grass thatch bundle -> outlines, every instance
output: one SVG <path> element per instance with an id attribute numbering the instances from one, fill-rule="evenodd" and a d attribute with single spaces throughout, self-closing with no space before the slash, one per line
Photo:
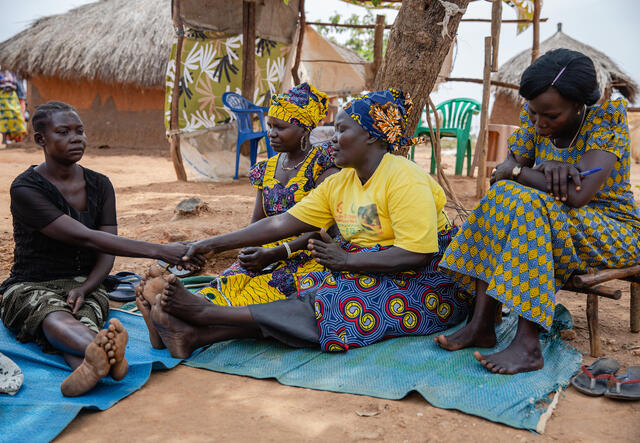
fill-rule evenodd
<path id="1" fill-rule="evenodd" d="M 164 88 L 167 61 L 170 54 L 173 35 L 170 0 L 102 0 L 72 10 L 66 13 L 39 19 L 29 28 L 0 44 L 0 66 L 18 73 L 26 77 L 38 75 L 72 80 L 83 79 L 122 84 L 133 84 L 142 87 Z"/>
<path id="2" fill-rule="evenodd" d="M 638 89 L 637 83 L 620 69 L 611 59 L 601 52 L 564 34 L 561 30 L 560 24 L 556 33 L 540 44 L 540 55 L 554 49 L 565 48 L 581 52 L 591 58 L 595 66 L 602 96 L 608 87 L 615 89 L 631 102 L 634 102 Z M 531 48 L 515 56 L 504 63 L 493 78 L 495 80 L 519 85 L 522 72 L 531 64 Z M 519 95 L 517 90 L 495 87 L 496 93 L 506 95 L 519 103 L 523 100 Z"/>

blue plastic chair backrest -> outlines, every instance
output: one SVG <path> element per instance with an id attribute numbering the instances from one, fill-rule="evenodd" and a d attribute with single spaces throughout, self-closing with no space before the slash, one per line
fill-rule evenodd
<path id="1" fill-rule="evenodd" d="M 244 133 L 253 132 L 251 121 L 251 114 L 257 111 L 261 113 L 263 108 L 254 105 L 241 95 L 233 92 L 225 92 L 222 97 L 223 104 L 233 112 L 236 117 L 238 125 L 238 131 Z"/>
<path id="2" fill-rule="evenodd" d="M 474 113 L 480 110 L 480 103 L 475 100 L 466 98 L 459 98 L 455 99 L 451 99 L 439 104 L 439 105 L 435 108 L 443 114 L 442 128 L 452 128 L 466 130 L 470 130 L 471 120 Z"/>

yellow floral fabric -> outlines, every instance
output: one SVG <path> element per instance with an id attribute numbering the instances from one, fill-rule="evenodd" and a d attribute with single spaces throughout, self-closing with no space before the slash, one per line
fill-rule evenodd
<path id="1" fill-rule="evenodd" d="M 221 96 L 228 91 L 241 93 L 242 73 L 242 35 L 230 35 L 219 32 L 206 32 L 187 28 L 183 42 L 180 77 L 178 114 L 179 118 L 179 129 L 187 133 L 225 125 L 233 119 L 233 114 L 224 107 Z M 255 104 L 262 106 L 268 105 L 269 98 L 280 89 L 286 73 L 286 59 L 292 45 L 266 39 L 256 38 L 256 86 L 251 101 Z M 165 128 L 169 130 L 171 104 L 176 67 L 175 60 L 177 40 L 173 44 L 167 68 L 165 96 Z"/>

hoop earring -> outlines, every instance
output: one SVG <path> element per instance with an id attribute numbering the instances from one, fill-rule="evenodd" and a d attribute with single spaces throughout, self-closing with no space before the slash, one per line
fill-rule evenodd
<path id="1" fill-rule="evenodd" d="M 300 149 L 302 152 L 306 152 L 307 150 L 307 140 L 309 136 L 309 133 L 307 132 L 301 137 L 300 142 Z"/>

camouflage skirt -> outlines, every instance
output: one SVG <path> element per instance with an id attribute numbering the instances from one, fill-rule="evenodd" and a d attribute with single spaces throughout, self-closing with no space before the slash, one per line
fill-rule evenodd
<path id="1" fill-rule="evenodd" d="M 69 291 L 82 285 L 86 278 L 81 276 L 69 279 L 63 279 L 41 282 L 25 282 L 12 285 L 6 289 L 0 302 L 0 317 L 4 325 L 15 333 L 18 340 L 22 342 L 34 341 L 47 352 L 57 352 L 47 340 L 42 330 L 41 324 L 47 315 L 53 312 L 60 311 L 68 312 L 94 332 L 98 332 L 103 326 L 109 313 L 109 302 L 107 290 L 101 285 L 93 292 L 86 295 L 84 303 L 77 313 L 73 315 L 71 307 L 67 303 L 67 297 Z"/>

